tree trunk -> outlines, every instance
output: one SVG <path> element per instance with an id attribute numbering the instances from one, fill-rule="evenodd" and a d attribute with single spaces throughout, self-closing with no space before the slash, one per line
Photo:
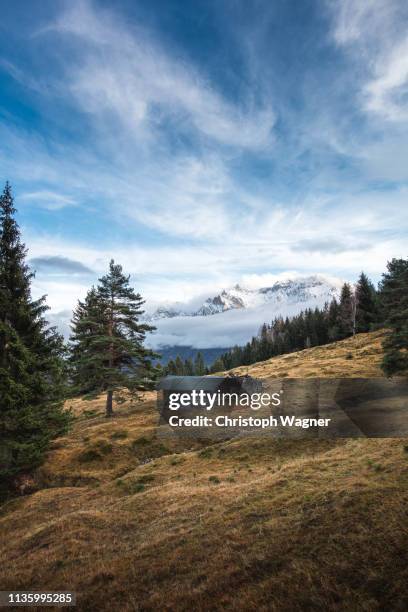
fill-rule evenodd
<path id="1" fill-rule="evenodd" d="M 106 417 L 109 418 L 113 415 L 113 390 L 107 390 L 106 409 Z M 111 302 L 111 306 L 110 319 L 108 325 L 108 334 L 112 339 L 113 333 L 113 313 L 114 301 L 112 296 Z M 114 358 L 114 354 L 113 356 L 114 350 L 113 344 L 111 341 L 109 351 L 109 368 L 113 368 Z"/>
<path id="2" fill-rule="evenodd" d="M 113 415 L 113 390 L 108 390 L 107 392 L 106 405 L 106 417 L 109 418 Z"/>
<path id="3" fill-rule="evenodd" d="M 356 325 L 357 305 L 357 298 L 355 292 L 352 297 L 352 332 L 353 338 L 356 334 Z"/>

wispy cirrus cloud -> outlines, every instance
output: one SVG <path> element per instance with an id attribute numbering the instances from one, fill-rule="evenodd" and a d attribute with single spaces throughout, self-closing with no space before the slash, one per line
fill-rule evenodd
<path id="1" fill-rule="evenodd" d="M 391 121 L 408 121 L 407 95 L 408 91 L 408 36 L 407 32 L 408 14 L 408 5 L 401 0 L 342 0 L 330 5 L 334 19 L 334 38 L 338 44 L 349 49 L 354 56 L 356 62 L 360 63 L 361 74 L 365 75 L 361 89 L 361 101 L 364 109 Z"/>
<path id="2" fill-rule="evenodd" d="M 254 97 L 250 91 L 239 100 L 225 98 L 186 58 L 175 56 L 173 50 L 165 49 L 151 33 L 138 26 L 126 27 L 115 12 L 101 9 L 96 10 L 89 2 L 84 0 L 73 4 L 53 23 L 42 32 L 62 35 L 84 46 L 81 64 L 68 73 L 68 82 L 64 83 L 85 111 L 103 119 L 107 113 L 114 113 L 124 126 L 139 136 L 143 134 L 147 137 L 152 130 L 157 138 L 159 130 L 167 124 L 177 125 L 177 129 L 195 130 L 198 137 L 204 137 L 224 145 L 252 149 L 264 148 L 270 145 L 275 121 L 275 114 L 269 100 L 265 97 L 254 102 Z"/>
<path id="3" fill-rule="evenodd" d="M 75 199 L 69 196 L 51 191 L 41 190 L 40 191 L 30 192 L 26 192 L 19 195 L 22 202 L 34 202 L 37 206 L 51 210 L 59 210 L 66 207 L 78 205 Z"/>
<path id="4" fill-rule="evenodd" d="M 381 115 L 388 120 L 400 122 L 408 122 L 408 33 L 405 38 L 396 44 L 392 51 L 383 58 L 378 61 L 374 72 L 374 77 L 365 85 L 364 92 L 367 100 L 366 105 L 367 110 Z"/>

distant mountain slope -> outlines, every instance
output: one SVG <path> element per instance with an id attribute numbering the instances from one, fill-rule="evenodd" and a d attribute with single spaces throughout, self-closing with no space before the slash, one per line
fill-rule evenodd
<path id="1" fill-rule="evenodd" d="M 339 296 L 342 281 L 316 275 L 305 278 L 298 278 L 277 282 L 271 286 L 258 289 L 249 289 L 236 285 L 229 289 L 225 289 L 215 296 L 206 298 L 201 305 L 193 307 L 187 304 L 174 304 L 160 307 L 147 318 L 157 327 L 157 331 L 148 338 L 149 343 L 155 348 L 165 347 L 174 351 L 174 347 L 191 347 L 203 349 L 225 347 L 245 344 L 252 336 L 257 334 L 261 325 L 279 316 L 293 316 L 307 308 L 323 307 L 335 297 Z"/>
<path id="2" fill-rule="evenodd" d="M 330 301 L 334 296 L 338 296 L 342 283 L 339 279 L 332 279 L 319 275 L 314 275 L 303 278 L 298 278 L 275 282 L 272 286 L 255 289 L 242 288 L 238 283 L 232 288 L 224 289 L 217 295 L 206 299 L 200 307 L 196 308 L 178 303 L 160 306 L 148 318 L 155 321 L 166 318 L 193 316 L 207 316 L 225 312 L 234 309 L 249 309 L 256 308 L 265 304 L 276 305 L 294 304 L 307 302 L 314 299 L 321 301 Z"/>

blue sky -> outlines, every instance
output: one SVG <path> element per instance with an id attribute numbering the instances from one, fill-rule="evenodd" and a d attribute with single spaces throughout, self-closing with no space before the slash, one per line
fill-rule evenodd
<path id="1" fill-rule="evenodd" d="M 104 271 L 111 256 L 122 264 L 151 307 L 164 300 L 182 300 L 239 282 L 252 287 L 266 285 L 282 274 L 324 273 L 354 280 L 362 268 L 376 281 L 391 257 L 406 257 L 408 157 L 408 4 L 393 0 L 316 0 L 118 1 L 0 0 L 0 180 L 10 180 L 15 193 L 18 216 L 36 275 L 35 294 L 45 293 L 56 317 L 69 310 Z"/>

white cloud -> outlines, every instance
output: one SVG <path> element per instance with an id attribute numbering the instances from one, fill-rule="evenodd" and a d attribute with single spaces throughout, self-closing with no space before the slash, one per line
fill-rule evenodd
<path id="1" fill-rule="evenodd" d="M 138 186 L 139 197 L 132 205 L 132 194 L 127 199 L 126 211 L 128 216 L 168 235 L 193 238 L 206 238 L 211 240 L 230 231 L 228 216 L 225 205 L 230 192 L 233 188 L 222 163 L 214 157 L 207 158 L 206 162 L 193 157 L 172 160 L 156 170 L 155 176 L 147 176 Z"/>
<path id="2" fill-rule="evenodd" d="M 333 36 L 336 42 L 349 50 L 365 77 L 361 87 L 361 105 L 367 112 L 374 113 L 386 120 L 407 122 L 408 116 L 408 38 L 407 32 L 408 5 L 402 0 L 341 0 L 337 3 L 330 5 L 334 18 Z"/>
<path id="3" fill-rule="evenodd" d="M 20 194 L 19 199 L 28 202 L 32 202 L 42 208 L 50 210 L 58 210 L 70 206 L 75 206 L 77 203 L 75 199 L 69 196 L 51 191 L 41 190 L 42 191 L 28 192 Z"/>
<path id="4" fill-rule="evenodd" d="M 330 2 L 329 5 L 335 16 L 334 29 L 334 37 L 339 44 L 347 44 L 371 37 L 377 39 L 384 35 L 384 29 L 388 30 L 394 20 L 398 5 L 398 1 L 394 0 L 339 0 L 335 3 Z"/>
<path id="5" fill-rule="evenodd" d="M 81 65 L 68 73 L 68 81 L 63 84 L 69 87 L 83 109 L 103 122 L 106 113 L 114 113 L 129 131 L 127 136 L 147 137 L 165 122 L 176 122 L 180 130 L 185 123 L 187 128 L 194 128 L 198 134 L 226 145 L 251 149 L 263 148 L 271 144 L 271 131 L 275 122 L 275 115 L 269 102 L 262 100 L 254 106 L 252 93 L 243 104 L 229 101 L 212 86 L 207 79 L 184 58 L 178 57 L 168 49 L 164 50 L 150 34 L 139 27 L 130 28 L 122 23 L 115 13 L 93 8 L 87 1 L 73 2 L 54 24 L 43 31 L 64 34 L 70 38 L 75 37 L 76 47 L 80 40 L 83 46 Z"/>
<path id="6" fill-rule="evenodd" d="M 306 302 L 294 304 L 284 304 L 283 310 L 281 305 L 271 303 L 249 309 L 234 309 L 221 313 L 208 316 L 177 317 L 155 321 L 157 331 L 148 337 L 149 344 L 155 348 L 162 346 L 192 346 L 200 348 L 230 347 L 236 344 L 243 345 L 253 336 L 257 334 L 261 325 L 265 322 L 269 322 L 278 316 L 293 316 L 303 309 L 316 306 L 323 307 L 324 301 L 320 298 L 312 298 Z"/>
<path id="7" fill-rule="evenodd" d="M 396 45 L 389 55 L 378 60 L 375 70 L 375 77 L 367 83 L 364 89 L 364 93 L 367 99 L 366 104 L 367 110 L 377 113 L 390 120 L 397 121 L 408 121 L 408 35 L 405 40 Z"/>

